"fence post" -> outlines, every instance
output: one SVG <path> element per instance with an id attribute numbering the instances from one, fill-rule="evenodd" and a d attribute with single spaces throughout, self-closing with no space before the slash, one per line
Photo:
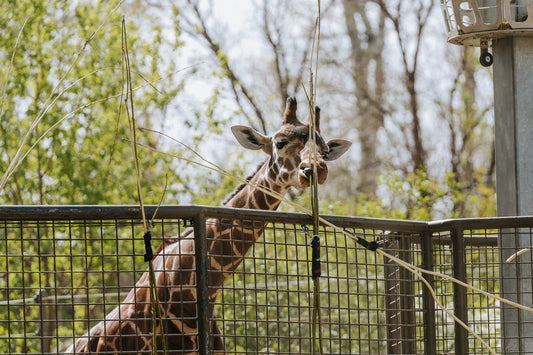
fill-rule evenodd
<path id="1" fill-rule="evenodd" d="M 533 290 L 532 280 L 533 274 L 533 258 L 531 253 L 526 253 L 517 257 L 509 263 L 505 262 L 509 257 L 522 248 L 530 247 L 533 243 L 532 228 L 500 228 L 499 233 L 498 246 L 499 250 L 500 266 L 499 272 L 500 290 L 500 294 L 503 298 L 531 307 L 533 302 L 532 294 Z M 532 329 L 533 317 L 531 313 L 506 304 L 502 303 L 500 320 L 501 328 L 502 353 L 519 354 L 533 354 L 533 348 L 528 345 L 533 343 L 532 339 L 533 335 Z"/>
<path id="2" fill-rule="evenodd" d="M 400 342 L 401 336 L 400 327 L 401 321 L 398 313 L 399 301 L 397 294 L 399 293 L 397 280 L 398 266 L 394 264 L 390 259 L 384 259 L 385 295 L 385 306 L 387 325 L 387 354 L 401 354 Z M 393 254 L 397 254 L 398 245 L 399 243 L 397 238 L 394 238 L 394 240 L 387 249 L 387 252 Z"/>
<path id="3" fill-rule="evenodd" d="M 464 244 L 463 234 L 463 230 L 457 227 L 452 229 L 451 231 L 453 262 L 453 277 L 458 280 L 466 282 L 466 264 Z M 453 288 L 454 315 L 466 324 L 468 324 L 467 303 L 467 293 L 465 288 L 454 283 Z M 468 354 L 468 335 L 467 330 L 462 327 L 459 323 L 455 322 L 455 354 Z"/>
<path id="4" fill-rule="evenodd" d="M 414 287 L 412 274 L 408 271 L 389 260 L 386 260 L 384 269 L 385 273 L 385 282 L 386 292 L 385 303 L 387 322 L 387 354 L 411 354 L 416 352 L 416 336 L 414 306 Z M 394 235 L 394 242 L 389 246 L 387 251 L 397 257 L 408 262 L 410 261 L 410 253 L 412 240 L 410 236 L 402 235 Z"/>
<path id="5" fill-rule="evenodd" d="M 415 293 L 414 288 L 413 276 L 411 272 L 402 267 L 400 270 L 400 301 L 402 324 L 402 354 L 412 354 L 416 353 L 416 337 L 415 304 L 414 297 Z M 400 246 L 399 257 L 407 262 L 411 262 L 412 236 L 402 236 L 400 239 Z"/>
<path id="6" fill-rule="evenodd" d="M 424 313 L 423 311 L 424 327 L 424 353 L 428 355 L 437 354 L 436 345 L 436 339 L 435 304 L 432 294 L 427 287 L 423 287 L 422 292 Z M 433 238 L 432 233 L 426 232 L 421 235 L 422 268 L 426 270 L 433 271 L 434 266 L 433 259 Z M 428 274 L 423 275 L 429 284 L 433 287 L 433 276 Z"/>
<path id="7" fill-rule="evenodd" d="M 208 272 L 208 264 L 207 257 L 208 245 L 206 233 L 206 218 L 205 213 L 201 212 L 196 215 L 193 220 L 194 229 L 195 251 L 196 277 L 198 332 L 198 350 L 200 355 L 206 355 L 210 354 L 209 343 L 210 345 L 210 330 L 209 307 Z"/>

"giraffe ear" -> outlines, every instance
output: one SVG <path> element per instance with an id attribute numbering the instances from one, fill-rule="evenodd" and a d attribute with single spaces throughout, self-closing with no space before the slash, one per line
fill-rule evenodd
<path id="1" fill-rule="evenodd" d="M 334 139 L 327 142 L 328 148 L 329 146 L 329 151 L 326 156 L 325 160 L 330 161 L 338 159 L 341 156 L 351 147 L 352 143 L 352 142 L 342 139 Z"/>
<path id="2" fill-rule="evenodd" d="M 248 149 L 257 150 L 262 149 L 268 153 L 271 148 L 271 138 L 262 134 L 251 128 L 244 126 L 236 125 L 238 126 L 232 126 L 231 129 L 238 142 L 244 147 Z"/>

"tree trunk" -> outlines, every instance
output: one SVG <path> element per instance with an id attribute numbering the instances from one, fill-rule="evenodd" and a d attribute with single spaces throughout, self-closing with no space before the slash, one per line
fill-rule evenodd
<path id="1" fill-rule="evenodd" d="M 358 189 L 361 193 L 374 194 L 377 187 L 377 177 L 380 172 L 381 161 L 377 154 L 377 147 L 378 143 L 377 134 L 384 124 L 384 111 L 383 107 L 384 95 L 384 73 L 383 56 L 385 29 L 385 15 L 380 10 L 379 21 L 372 23 L 372 18 L 367 17 L 366 8 L 367 1 L 343 0 L 344 12 L 347 32 L 351 45 L 352 73 L 355 86 L 354 94 L 356 98 L 356 116 L 361 148 L 361 160 L 359 172 L 359 184 Z M 363 32 L 360 27 L 364 27 Z"/>

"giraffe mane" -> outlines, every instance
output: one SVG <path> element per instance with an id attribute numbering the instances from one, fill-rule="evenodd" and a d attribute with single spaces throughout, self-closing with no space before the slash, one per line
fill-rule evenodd
<path id="1" fill-rule="evenodd" d="M 177 236 L 167 235 L 164 236 L 163 239 L 160 244 L 156 251 L 154 252 L 154 256 L 160 254 L 162 250 L 166 248 L 168 246 L 177 242 L 181 239 L 191 234 L 194 230 L 193 228 L 190 228 L 186 230 L 181 234 Z"/>
<path id="2" fill-rule="evenodd" d="M 193 229 L 191 228 L 182 233 L 181 235 L 177 236 L 165 235 L 161 243 L 153 255 L 158 255 L 164 249 L 168 246 L 175 243 L 181 239 L 187 236 L 193 232 Z M 247 183 L 241 183 L 230 193 L 222 203 L 223 206 L 228 202 L 246 187 Z M 266 161 L 261 162 L 254 171 L 254 172 L 247 176 L 244 180 L 248 182 L 253 178 L 265 163 Z"/>
<path id="3" fill-rule="evenodd" d="M 247 186 L 247 183 L 242 182 L 244 183 L 239 184 L 226 198 L 222 203 L 222 205 L 224 205 L 230 201 L 233 198 L 241 191 Z M 253 178 L 262 167 L 265 163 L 266 161 L 261 162 L 254 171 L 254 172 L 247 176 L 244 180 L 248 182 Z"/>

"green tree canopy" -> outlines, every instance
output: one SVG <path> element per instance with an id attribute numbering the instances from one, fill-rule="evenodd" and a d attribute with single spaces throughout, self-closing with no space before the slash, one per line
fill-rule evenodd
<path id="1" fill-rule="evenodd" d="M 131 203 L 136 200 L 136 193 L 133 155 L 131 144 L 122 137 L 128 137 L 128 123 L 123 111 L 119 120 L 120 96 L 124 86 L 124 71 L 121 67 L 123 46 L 121 36 L 122 8 L 116 8 L 118 2 L 93 1 L 71 2 L 66 0 L 28 1 L 8 0 L 0 4 L 0 35 L 2 42 L 0 49 L 0 75 L 3 95 L 0 122 L 0 171 L 5 171 L 19 149 L 28 154 L 11 176 L 0 196 L 0 204 L 66 204 Z M 168 77 L 173 65 L 161 56 L 161 50 L 166 44 L 159 27 L 141 28 L 126 18 L 128 50 L 130 60 L 136 117 L 139 126 L 151 127 L 160 119 L 167 104 L 180 90 L 182 84 Z M 156 202 L 165 184 L 165 176 L 173 159 L 141 149 L 139 154 L 143 183 L 150 186 L 148 194 L 153 194 Z M 31 133 L 25 145 L 21 145 L 33 122 L 42 117 Z M 60 123 L 30 150 L 41 135 L 58 122 Z M 144 143 L 156 148 L 158 143 L 152 139 L 145 139 Z"/>

